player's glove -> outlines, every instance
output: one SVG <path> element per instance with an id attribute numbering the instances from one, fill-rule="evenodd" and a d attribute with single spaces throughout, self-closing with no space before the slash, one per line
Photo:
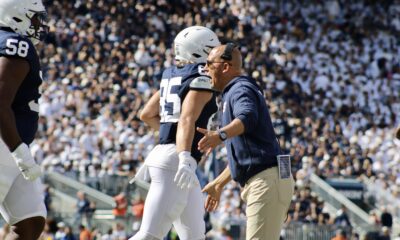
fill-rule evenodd
<path id="1" fill-rule="evenodd" d="M 149 182 L 150 178 L 148 170 L 148 167 L 146 163 L 143 163 L 141 167 L 140 167 L 136 173 L 136 175 L 128 182 L 131 184 L 132 184 L 136 181 L 139 180 L 147 182 Z"/>
<path id="2" fill-rule="evenodd" d="M 28 147 L 25 143 L 21 143 L 12 153 L 12 155 L 17 165 L 23 176 L 26 180 L 33 181 L 35 180 L 42 175 L 42 172 L 40 167 L 35 161 Z"/>
<path id="3" fill-rule="evenodd" d="M 195 159 L 191 156 L 190 152 L 186 151 L 184 151 L 179 153 L 179 163 L 178 170 L 175 176 L 174 181 L 178 186 L 179 187 L 183 189 L 186 188 L 190 189 L 197 185 L 198 184 L 198 180 L 195 171 L 197 167 L 197 163 Z"/>

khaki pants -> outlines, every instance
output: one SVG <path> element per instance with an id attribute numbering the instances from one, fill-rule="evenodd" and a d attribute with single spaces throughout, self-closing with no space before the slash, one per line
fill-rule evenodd
<path id="1" fill-rule="evenodd" d="M 288 179 L 279 179 L 278 167 L 272 167 L 257 174 L 248 180 L 241 194 L 243 201 L 247 203 L 246 213 L 247 219 L 246 240 L 277 240 L 279 239 L 282 226 L 286 218 L 287 213 L 294 191 L 294 181 L 292 177 Z"/>

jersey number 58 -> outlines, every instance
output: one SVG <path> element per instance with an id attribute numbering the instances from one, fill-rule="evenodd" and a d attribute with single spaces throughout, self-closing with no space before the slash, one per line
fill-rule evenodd
<path id="1" fill-rule="evenodd" d="M 24 58 L 27 57 L 29 48 L 29 46 L 28 42 L 21 40 L 20 42 L 18 39 L 14 39 L 10 38 L 12 39 L 7 39 L 6 45 L 7 49 L 6 50 L 6 54 L 11 55 L 17 55 Z"/>

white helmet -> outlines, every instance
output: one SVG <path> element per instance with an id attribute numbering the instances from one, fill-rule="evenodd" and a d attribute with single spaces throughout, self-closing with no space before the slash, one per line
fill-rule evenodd
<path id="1" fill-rule="evenodd" d="M 186 61 L 194 63 L 202 63 L 206 62 L 207 57 L 212 48 L 220 45 L 218 37 L 213 31 L 208 28 L 201 26 L 192 26 L 185 29 L 179 32 L 174 41 L 175 59 L 179 61 Z"/>
<path id="2" fill-rule="evenodd" d="M 48 28 L 44 23 L 46 12 L 45 8 L 41 0 L 0 0 L 0 26 L 12 28 L 11 29 L 15 32 L 22 35 L 28 37 L 35 44 L 42 40 L 47 32 Z M 36 15 L 35 24 L 31 21 Z"/>

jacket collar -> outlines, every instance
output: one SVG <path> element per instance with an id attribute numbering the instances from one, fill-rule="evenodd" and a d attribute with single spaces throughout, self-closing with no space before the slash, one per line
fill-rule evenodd
<path id="1" fill-rule="evenodd" d="M 222 95 L 225 95 L 233 85 L 240 81 L 243 81 L 243 79 L 247 79 L 247 77 L 245 76 L 238 76 L 236 77 L 229 82 L 225 87 L 222 92 Z"/>

